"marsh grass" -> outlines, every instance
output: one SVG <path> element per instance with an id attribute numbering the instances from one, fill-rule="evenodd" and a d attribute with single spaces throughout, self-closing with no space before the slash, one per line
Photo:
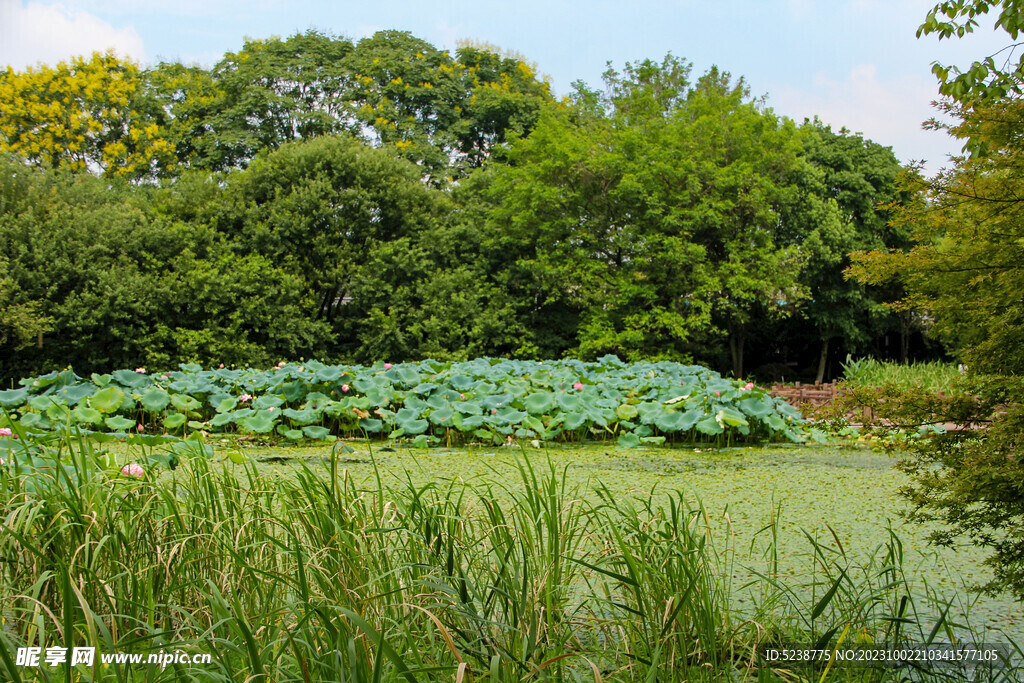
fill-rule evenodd
<path id="1" fill-rule="evenodd" d="M 853 388 L 861 388 L 891 386 L 905 390 L 918 389 L 933 393 L 954 391 L 959 383 L 962 383 L 963 377 L 956 364 L 934 361 L 903 364 L 891 361 L 881 361 L 871 358 L 855 360 L 849 357 L 843 365 L 843 382 Z"/>
<path id="2" fill-rule="evenodd" d="M 768 568 L 743 587 L 732 585 L 738 550 L 732 535 L 715 531 L 705 508 L 679 494 L 633 499 L 601 486 L 585 496 L 551 465 L 520 458 L 512 481 L 384 484 L 380 474 L 370 485 L 356 485 L 339 466 L 340 449 L 334 449 L 329 469 L 302 465 L 294 478 L 267 476 L 252 465 L 213 464 L 198 450 L 169 474 L 141 481 L 124 478 L 89 442 L 66 436 L 51 443 L 24 447 L 15 460 L 35 459 L 31 469 L 18 464 L 0 471 L 0 669 L 9 680 L 228 681 L 525 681 L 898 680 L 882 669 L 771 669 L 758 660 L 758 648 L 767 644 L 856 642 L 891 645 L 963 637 L 929 593 L 915 590 L 903 571 L 902 543 L 893 532 L 866 564 L 850 561 L 838 539 L 807 538 L 806 574 L 785 577 L 779 570 L 777 518 L 761 529 Z M 201 666 L 149 664 L 39 667 L 17 667 L 13 653 L 22 646 L 56 647 L 91 646 L 100 651 L 210 653 L 214 662 Z M 1018 680 L 1019 672 L 999 670 L 945 680 Z M 755 595 L 754 607 L 737 605 L 736 594 Z"/>

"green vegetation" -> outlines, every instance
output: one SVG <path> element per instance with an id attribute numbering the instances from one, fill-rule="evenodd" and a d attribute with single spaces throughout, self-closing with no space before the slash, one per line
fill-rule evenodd
<path id="1" fill-rule="evenodd" d="M 928 182 L 911 173 L 904 181 L 917 197 L 896 211 L 896 220 L 910 228 L 915 246 L 907 252 L 870 252 L 856 256 L 852 274 L 862 281 L 876 284 L 895 282 L 907 289 L 903 307 L 920 310 L 934 320 L 933 334 L 947 342 L 967 366 L 969 395 L 942 398 L 922 390 L 890 391 L 879 411 L 879 430 L 912 428 L 925 423 L 955 423 L 966 428 L 916 442 L 903 468 L 915 478 L 907 491 L 918 519 L 939 521 L 945 525 L 932 539 L 948 546 L 963 536 L 989 550 L 994 579 L 987 587 L 991 591 L 1009 590 L 1019 599 L 1024 598 L 1024 471 L 1019 450 L 1024 427 L 1024 306 L 1019 293 L 1024 290 L 1024 184 L 1024 148 L 1019 134 L 1024 117 L 1019 64 L 990 73 L 981 63 L 949 80 L 944 67 L 937 67 L 946 91 L 957 99 L 946 107 L 955 121 L 948 131 L 964 141 L 972 156 L 956 158 L 954 167 Z M 1023 16 L 1020 2 L 1007 0 L 1000 3 L 974 2 L 942 3 L 933 10 L 921 31 L 960 35 L 954 24 L 938 22 L 937 17 L 974 22 L 975 18 L 1001 6 L 996 24 L 1016 40 Z"/>
<path id="2" fill-rule="evenodd" d="M 559 102 L 525 59 L 466 43 L 452 55 L 404 32 L 385 31 L 356 42 L 316 33 L 249 42 L 210 69 L 165 63 L 146 70 L 107 54 L 0 76 L 0 376 L 0 621 L 0 668 L 16 682 L 29 675 L 8 656 L 12 647 L 80 642 L 105 650 L 178 648 L 215 654 L 210 670 L 146 667 L 116 671 L 119 680 L 647 680 L 891 681 L 892 671 L 842 668 L 801 671 L 757 662 L 757 647 L 785 642 L 901 644 L 972 637 L 950 602 L 907 578 L 902 532 L 876 530 L 866 556 L 848 552 L 835 520 L 793 552 L 775 515 L 747 522 L 750 555 L 764 552 L 738 587 L 736 540 L 684 494 L 589 482 L 577 489 L 566 472 L 524 458 L 507 476 L 467 481 L 436 466 L 426 483 L 403 470 L 358 481 L 345 469 L 349 439 L 370 437 L 383 446 L 516 445 L 523 453 L 594 440 L 620 458 L 668 444 L 649 459 L 664 469 L 685 443 L 700 450 L 739 442 L 802 441 L 818 434 L 796 411 L 740 377 L 755 365 L 816 356 L 820 380 L 837 353 L 868 353 L 880 338 L 898 334 L 901 361 L 917 324 L 971 369 L 964 378 L 948 364 L 847 363 L 848 398 L 873 408 L 877 431 L 921 436 L 881 441 L 907 450 L 904 491 L 931 540 L 953 548 L 964 535 L 989 555 L 988 591 L 1024 599 L 1024 472 L 1018 446 L 1024 429 L 1023 106 L 1020 66 L 983 59 L 962 73 L 936 64 L 953 133 L 970 153 L 930 181 L 899 165 L 890 149 L 816 120 L 800 124 L 775 116 L 738 78 L 714 68 L 694 78 L 689 63 L 671 55 L 607 70 L 603 91 L 581 84 Z M 1024 23 L 1020 1 L 955 0 L 934 7 L 919 32 L 962 36 L 989 10 L 1014 41 Z M 237 447 L 218 461 L 209 442 L 257 439 L 272 443 L 333 442 L 332 454 L 284 471 L 259 466 Z M 810 507 L 838 500 L 849 476 L 818 480 Z M 858 520 L 884 496 L 877 489 L 831 511 Z M 951 680 L 1020 680 L 1020 670 L 953 671 Z M 56 670 L 51 678 L 99 680 L 107 671 Z M 743 494 L 765 498 L 765 475 Z"/>
<path id="3" fill-rule="evenodd" d="M 933 393 L 954 391 L 963 384 L 964 374 L 955 364 L 936 361 L 905 364 L 881 361 L 871 358 L 855 360 L 848 358 L 843 367 L 843 382 L 845 386 L 860 389 L 890 385 L 902 390 L 915 389 Z"/>
<path id="4" fill-rule="evenodd" d="M 607 439 L 626 447 L 673 442 L 712 441 L 716 444 L 782 438 L 798 442 L 814 434 L 797 410 L 752 384 L 728 380 L 705 368 L 668 362 L 625 364 L 612 356 L 595 363 L 565 361 L 544 363 L 482 359 L 460 363 L 379 363 L 374 366 L 328 366 L 312 360 L 300 365 L 283 363 L 269 371 L 222 369 L 204 371 L 198 366 L 182 366 L 182 370 L 153 376 L 141 368 L 82 378 L 70 370 L 22 380 L 20 389 L 0 390 L 0 407 L 15 414 L 0 418 L 0 426 L 17 429 L 21 433 L 61 429 L 68 425 L 101 439 L 125 438 L 152 446 L 174 434 L 226 432 L 269 435 L 291 441 L 374 435 L 394 441 L 412 439 L 416 447 L 467 442 L 502 444 L 516 440 L 535 441 Z"/>
<path id="5" fill-rule="evenodd" d="M 773 516 L 758 535 L 760 560 L 751 585 L 736 585 L 738 544 L 706 510 L 679 492 L 635 496 L 605 485 L 579 490 L 554 468 L 519 460 L 510 479 L 422 482 L 378 474 L 364 484 L 345 472 L 345 448 L 308 467 L 301 463 L 291 474 L 211 461 L 198 451 L 180 453 L 182 463 L 173 472 L 123 475 L 108 454 L 64 434 L 48 443 L 18 443 L 12 447 L 16 458 L 33 448 L 41 466 L 32 470 L 0 469 L 0 557 L 0 598 L 5 620 L 0 642 L 9 653 L 24 645 L 61 645 L 71 633 L 74 644 L 112 651 L 210 653 L 212 665 L 78 667 L 71 675 L 87 680 L 238 680 L 255 676 L 273 680 L 612 680 L 793 680 L 794 674 L 821 678 L 825 669 L 758 665 L 757 647 L 788 642 L 898 645 L 910 642 L 938 642 L 965 635 L 963 622 L 904 573 L 906 551 L 897 535 L 884 534 L 865 559 L 835 539 L 806 538 L 801 577 L 789 577 L 777 538 L 785 533 Z M 1003 668 L 973 671 L 945 669 L 951 680 L 1016 680 L 1019 671 Z M 888 681 L 884 670 L 833 666 L 827 680 Z M 61 678 L 64 668 L 23 668 L 4 657 L 0 666 L 12 681 L 31 680 L 40 671 Z"/>
<path id="6" fill-rule="evenodd" d="M 559 102 L 525 59 L 469 43 L 450 54 L 404 32 L 383 31 L 357 42 L 310 32 L 283 39 L 251 40 L 210 69 L 171 63 L 143 69 L 109 55 L 0 75 L 0 96 L 16 104 L 0 113 L 0 378 L 8 382 L 71 367 L 85 374 L 139 366 L 170 369 L 184 362 L 249 366 L 305 358 L 344 363 L 490 357 L 667 360 L 703 364 L 737 377 L 791 354 L 816 360 L 869 350 L 883 334 L 909 335 L 909 328 L 882 306 L 895 292 L 838 278 L 851 249 L 904 248 L 906 230 L 885 227 L 894 205 L 904 201 L 893 183 L 900 166 L 890 149 L 814 120 L 801 125 L 772 114 L 742 80 L 714 68 L 698 77 L 687 62 L 671 55 L 607 71 L 604 92 L 581 85 Z"/>

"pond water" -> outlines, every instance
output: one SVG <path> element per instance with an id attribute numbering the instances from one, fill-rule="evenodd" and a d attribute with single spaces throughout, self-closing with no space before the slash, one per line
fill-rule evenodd
<path id="1" fill-rule="evenodd" d="M 990 576 L 982 565 L 984 552 L 967 544 L 953 549 L 935 548 L 925 541 L 929 528 L 903 519 L 904 504 L 897 491 L 908 479 L 893 467 L 897 459 L 856 444 L 837 446 L 778 446 L 713 450 L 706 447 L 621 449 L 612 444 L 571 445 L 540 449 L 531 448 L 394 450 L 352 442 L 352 451 L 340 455 L 340 464 L 356 482 L 371 484 L 376 467 L 387 484 L 411 479 L 414 483 L 485 482 L 513 490 L 522 484 L 515 463 L 526 457 L 541 475 L 550 466 L 566 476 L 570 489 L 577 487 L 577 495 L 588 497 L 599 482 L 618 494 L 639 498 L 666 497 L 668 492 L 681 491 L 689 501 L 700 501 L 707 510 L 717 549 L 734 575 L 733 586 L 742 586 L 766 566 L 763 552 L 770 539 L 764 527 L 776 518 L 780 571 L 805 580 L 812 564 L 808 536 L 842 551 L 856 562 L 864 562 L 888 539 L 890 527 L 903 543 L 905 572 L 918 588 L 930 587 L 940 598 L 954 600 L 950 618 L 968 623 L 989 642 L 1006 642 L 1007 636 L 1024 646 L 1024 609 L 1009 597 L 980 597 L 966 589 L 969 584 L 984 582 Z M 328 465 L 330 449 L 322 447 L 255 449 L 245 451 L 265 468 L 280 469 L 283 475 L 300 461 L 313 466 Z"/>

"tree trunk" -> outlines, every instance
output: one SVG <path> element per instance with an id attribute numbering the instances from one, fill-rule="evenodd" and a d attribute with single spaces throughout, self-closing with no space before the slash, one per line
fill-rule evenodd
<path id="1" fill-rule="evenodd" d="M 905 365 L 908 361 L 910 337 L 912 329 L 912 316 L 910 311 L 903 311 L 900 315 L 900 362 Z"/>
<path id="2" fill-rule="evenodd" d="M 823 382 L 827 365 L 828 351 L 830 339 L 827 338 L 822 340 L 821 353 L 820 353 L 818 369 L 815 382 L 819 384 Z"/>
<path id="3" fill-rule="evenodd" d="M 743 377 L 743 352 L 745 337 L 742 331 L 730 334 L 729 341 L 730 351 L 732 363 L 732 372 L 734 377 L 738 379 Z"/>

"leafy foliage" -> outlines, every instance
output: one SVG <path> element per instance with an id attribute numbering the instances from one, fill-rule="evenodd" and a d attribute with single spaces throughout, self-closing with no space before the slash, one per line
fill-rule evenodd
<path id="1" fill-rule="evenodd" d="M 21 334 L 44 331 L 42 346 L 23 346 L 0 359 L 5 376 L 23 375 L 37 367 L 73 363 L 85 371 L 146 364 L 169 364 L 190 358 L 207 362 L 242 362 L 310 352 L 329 340 L 328 328 L 308 315 L 302 281 L 256 254 L 239 255 L 210 227 L 171 221 L 146 200 L 154 195 L 84 175 L 69 177 L 59 174 L 34 173 L 23 202 L 0 217 L 0 240 L 7 245 L 7 277 L 13 284 L 11 305 L 29 316 Z"/>
<path id="2" fill-rule="evenodd" d="M 949 545 L 959 533 L 991 550 L 995 580 L 987 586 L 991 590 L 1008 589 L 1018 597 L 1024 596 L 1024 568 L 1021 563 L 1024 517 L 1020 484 L 1024 479 L 1019 457 L 1020 434 L 1024 432 L 1020 377 L 1024 370 L 1024 312 L 1019 293 L 1024 290 L 1024 219 L 1021 198 L 1023 174 L 1019 133 L 1024 107 L 1018 98 L 956 110 L 961 120 L 951 131 L 959 136 L 984 141 L 990 150 L 988 155 L 957 159 L 957 167 L 926 184 L 917 176 L 906 179 L 921 193 L 917 202 L 908 205 L 898 214 L 911 228 L 916 245 L 907 253 L 870 252 L 856 256 L 852 272 L 863 281 L 875 283 L 897 278 L 908 290 L 904 305 L 922 309 L 935 319 L 933 332 L 955 345 L 962 360 L 969 366 L 969 393 L 976 398 L 947 406 L 937 399 L 889 401 L 885 406 L 902 412 L 892 418 L 898 422 L 955 422 L 971 428 L 922 442 L 905 468 L 915 476 L 915 484 L 907 493 L 917 507 L 917 518 L 944 521 L 948 526 L 933 538 Z"/>
<path id="3" fill-rule="evenodd" d="M 997 101 L 1012 96 L 1021 96 L 1024 79 L 1024 55 L 1019 56 L 1016 65 L 1012 61 L 1012 50 L 1004 65 L 997 65 L 995 54 L 974 62 L 965 72 L 954 66 L 946 66 L 936 62 L 932 69 L 940 82 L 940 92 L 961 103 L 970 104 L 977 100 Z M 1024 5 L 1018 0 L 1000 0 L 996 2 L 985 0 L 955 0 L 938 4 L 929 11 L 925 21 L 918 29 L 917 36 L 937 34 L 940 40 L 953 37 L 962 38 L 977 27 L 979 18 L 994 10 L 998 12 L 993 28 L 1005 31 L 1013 41 L 1017 41 L 1024 24 Z M 1017 45 L 1012 45 L 999 52 L 1011 49 Z"/>
<path id="4" fill-rule="evenodd" d="M 0 73 L 0 99 L 5 103 L 0 112 L 0 152 L 13 153 L 31 163 L 55 169 L 88 170 L 114 176 L 145 178 L 167 174 L 176 166 L 175 147 L 162 128 L 164 113 L 150 95 L 143 72 L 134 64 L 110 54 L 94 53 L 88 60 L 78 57 L 53 67 L 41 66 L 16 73 L 11 67 Z"/>
<path id="5" fill-rule="evenodd" d="M 480 359 L 457 363 L 425 362 L 363 366 L 329 366 L 315 361 L 280 365 L 270 371 L 223 369 L 204 371 L 197 365 L 182 366 L 181 371 L 156 375 L 122 370 L 84 380 L 70 370 L 22 380 L 20 389 L 0 391 L 0 407 L 19 413 L 18 424 L 22 429 L 53 429 L 68 421 L 87 431 L 112 431 L 121 435 L 139 425 L 143 431 L 276 433 L 287 439 L 334 439 L 339 436 L 377 435 L 394 440 L 413 438 L 416 445 L 467 440 L 499 445 L 512 440 L 616 439 L 620 446 L 632 447 L 674 440 L 754 440 L 781 437 L 794 441 L 805 440 L 812 432 L 796 410 L 759 388 L 726 379 L 704 368 L 667 362 L 626 365 L 612 356 L 595 363 L 568 361 L 542 363 Z"/>
<path id="6" fill-rule="evenodd" d="M 748 550 L 731 530 L 738 517 L 718 516 L 680 492 L 635 493 L 632 480 L 583 487 L 572 483 L 572 474 L 521 459 L 484 479 L 399 467 L 366 483 L 348 470 L 349 449 L 334 447 L 328 462 L 283 471 L 242 463 L 211 462 L 201 442 L 181 443 L 179 466 L 170 475 L 145 469 L 138 445 L 126 453 L 138 470 L 114 461 L 112 453 L 65 434 L 49 439 L 0 439 L 0 455 L 19 459 L 0 466 L 0 555 L 7 560 L 0 581 L 5 621 L 0 633 L 0 670 L 12 681 L 26 680 L 36 673 L 9 655 L 20 647 L 65 647 L 64 633 L 75 632 L 75 644 L 108 653 L 128 646 L 142 658 L 160 653 L 211 654 L 210 663 L 122 667 L 120 681 L 161 683 L 197 677 L 220 683 L 256 676 L 273 680 L 430 681 L 447 678 L 508 683 L 525 679 L 708 682 L 739 676 L 786 680 L 821 676 L 804 662 L 763 661 L 758 648 L 802 641 L 827 647 L 866 644 L 890 650 L 956 638 L 983 639 L 946 619 L 947 606 L 905 573 L 904 542 L 891 531 L 863 557 L 842 545 L 791 532 L 773 515 Z M 1004 662 L 936 663 L 934 674 L 954 683 L 1019 681 L 1021 665 L 1016 659 Z M 891 681 L 889 670 L 839 666 L 829 681 Z M 37 669 L 52 678 L 88 678 L 95 669 L 62 663 Z M 744 558 L 765 569 L 738 586 Z M 796 557 L 797 573 L 779 567 L 779 556 Z M 921 678 L 929 681 L 930 662 L 913 663 Z M 755 557 L 763 547 L 768 563 Z"/>
<path id="7" fill-rule="evenodd" d="M 580 89 L 573 104 L 548 110 L 530 136 L 515 143 L 508 152 L 509 165 L 496 168 L 490 190 L 495 198 L 493 221 L 515 228 L 510 240 L 528 288 L 537 292 L 543 307 L 575 312 L 577 353 L 587 358 L 610 352 L 633 358 L 678 357 L 691 353 L 705 354 L 722 329 L 734 344 L 734 373 L 742 376 L 742 341 L 756 317 L 785 316 L 804 295 L 797 281 L 802 260 L 792 241 L 787 241 L 782 205 L 787 193 L 796 192 L 795 174 L 803 163 L 795 129 L 751 101 L 745 84 L 713 69 L 690 85 L 688 64 L 669 55 L 663 64 L 648 62 L 627 66 L 624 74 L 607 72 L 608 98 Z"/>

